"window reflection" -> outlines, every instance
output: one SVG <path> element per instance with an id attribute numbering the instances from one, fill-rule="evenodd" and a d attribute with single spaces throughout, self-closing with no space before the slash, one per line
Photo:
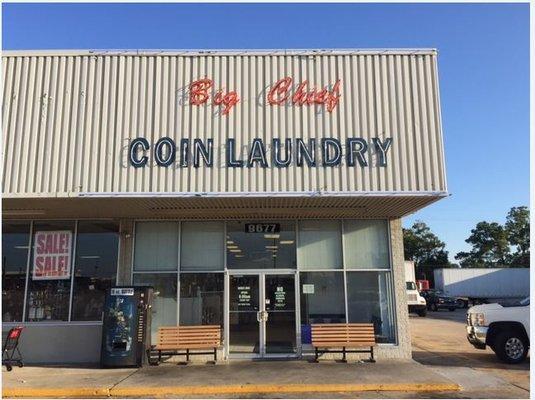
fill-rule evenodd
<path id="1" fill-rule="evenodd" d="M 155 294 L 152 310 L 151 339 L 152 344 L 157 344 L 157 331 L 159 326 L 177 326 L 177 273 L 139 273 L 134 275 L 133 285 L 146 286 L 153 286 Z"/>
<path id="2" fill-rule="evenodd" d="M 181 236 L 181 263 L 180 267 L 182 271 L 212 271 L 224 269 L 224 224 L 220 222 L 183 222 Z"/>
<path id="3" fill-rule="evenodd" d="M 223 296 L 224 286 L 222 273 L 182 273 L 180 276 L 180 325 L 223 325 Z"/>
<path id="4" fill-rule="evenodd" d="M 307 220 L 299 222 L 299 268 L 308 270 L 319 269 L 342 269 L 342 253 L 341 228 L 340 221 L 324 220 Z"/>
<path id="5" fill-rule="evenodd" d="M 22 321 L 23 306 L 28 252 L 29 248 L 30 222 L 4 222 L 2 225 L 2 321 L 7 322 Z"/>
<path id="6" fill-rule="evenodd" d="M 329 323 L 342 323 L 346 322 L 344 293 L 343 272 L 308 272 L 304 273 L 300 273 L 301 297 L 301 318 L 302 324 Z"/>
<path id="7" fill-rule="evenodd" d="M 119 233 L 118 223 L 105 221 L 101 222 L 85 221 L 80 221 L 78 225 L 74 274 L 73 311 L 72 319 L 90 321 L 100 320 L 102 312 L 106 290 L 115 284 L 117 269 L 117 264 Z"/>
<path id="8" fill-rule="evenodd" d="M 228 268 L 239 269 L 290 268 L 296 268 L 296 255 L 295 222 L 276 222 L 269 221 L 256 224 L 240 222 L 227 223 L 227 236 L 226 240 L 227 256 L 227 262 Z"/>
<path id="9" fill-rule="evenodd" d="M 390 274 L 381 272 L 352 272 L 347 274 L 348 306 L 348 322 L 353 323 L 373 323 L 378 342 L 385 342 L 392 343 L 394 340 L 394 324 L 392 310 L 391 297 L 389 288 Z"/>

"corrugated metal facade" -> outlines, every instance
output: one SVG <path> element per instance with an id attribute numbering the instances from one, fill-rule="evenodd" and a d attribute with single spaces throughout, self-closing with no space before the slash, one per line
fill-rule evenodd
<path id="1" fill-rule="evenodd" d="M 3 187 L 5 197 L 52 197 L 75 196 L 81 193 L 213 192 L 222 193 L 253 192 L 347 192 L 357 196 L 359 192 L 431 192 L 443 195 L 447 190 L 445 175 L 440 113 L 436 55 L 434 51 L 352 52 L 303 52 L 183 54 L 82 53 L 70 54 L 6 53 L 3 57 L 3 126 L 4 144 Z M 386 167 L 377 166 L 377 156 L 370 146 L 368 166 L 298 167 L 293 164 L 286 168 L 229 168 L 225 167 L 223 146 L 227 138 L 235 138 L 237 147 L 249 145 L 253 138 L 261 138 L 268 144 L 274 138 L 334 138 L 344 143 L 347 137 L 361 137 L 371 144 L 374 137 L 393 139 Z M 134 137 L 146 137 L 152 145 L 163 136 L 169 136 L 178 143 L 181 138 L 214 138 L 215 159 L 213 167 L 159 167 L 152 162 L 144 168 L 133 168 L 127 161 L 128 145 Z M 266 103 L 267 92 L 275 82 L 287 76 L 298 82 L 307 79 L 316 89 L 332 85 L 339 79 L 341 83 L 339 103 L 330 114 L 321 106 L 274 106 Z M 200 106 L 190 105 L 187 94 L 190 82 L 204 78 L 212 79 L 215 87 L 237 91 L 241 101 L 226 115 L 219 115 L 219 107 L 210 103 Z"/>

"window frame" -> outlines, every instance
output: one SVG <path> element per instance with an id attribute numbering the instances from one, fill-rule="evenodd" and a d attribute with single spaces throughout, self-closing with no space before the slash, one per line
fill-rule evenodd
<path id="1" fill-rule="evenodd" d="M 72 314 L 73 295 L 74 287 L 73 282 L 74 278 L 74 269 L 77 247 L 77 241 L 78 225 L 80 221 L 113 221 L 118 222 L 118 231 L 119 239 L 117 245 L 117 257 L 115 278 L 117 283 L 119 276 L 121 255 L 122 223 L 121 219 L 107 218 L 81 218 L 77 219 L 53 218 L 47 219 L 30 219 L 30 227 L 26 269 L 24 297 L 22 321 L 1 322 L 6 326 L 11 326 L 23 323 L 27 325 L 52 326 L 65 325 L 89 325 L 102 324 L 102 320 L 86 321 L 72 321 Z M 69 306 L 68 317 L 66 321 L 27 321 L 26 314 L 29 288 L 30 262 L 32 258 L 33 247 L 32 249 L 35 224 L 38 223 L 55 222 L 56 221 L 74 222 L 73 239 L 73 245 L 72 256 L 70 266 L 70 273 Z M 21 219 L 5 218 L 3 222 L 22 222 L 27 220 Z"/>
<path id="2" fill-rule="evenodd" d="M 30 219 L 29 224 L 28 240 L 27 244 L 28 248 L 25 273 L 24 282 L 23 303 L 22 312 L 22 316 L 21 321 L 14 321 L 4 322 L 2 317 L 2 324 L 7 325 L 16 325 L 25 322 L 26 309 L 27 293 L 28 288 L 29 284 L 28 282 L 29 268 L 31 257 L 31 251 L 34 221 Z M 2 221 L 2 223 L 6 222 L 7 223 L 11 222 L 16 223 L 21 223 L 26 222 L 29 220 L 13 219 L 6 219 Z"/>
<path id="3" fill-rule="evenodd" d="M 362 219 L 367 219 L 364 218 L 277 218 L 277 220 L 291 221 L 295 222 L 296 258 L 297 265 L 294 271 L 296 274 L 296 280 L 299 285 L 299 291 L 297 294 L 297 303 L 301 308 L 300 299 L 301 293 L 300 272 L 342 272 L 343 276 L 345 311 L 345 315 L 346 323 L 348 320 L 348 305 L 347 272 L 353 273 L 366 272 L 388 273 L 390 277 L 388 284 L 391 296 L 390 301 L 393 321 L 394 339 L 392 343 L 379 343 L 378 346 L 395 346 L 399 345 L 399 336 L 398 327 L 396 294 L 395 287 L 395 276 L 393 266 L 392 242 L 391 229 L 391 219 L 387 218 L 369 218 L 385 221 L 387 230 L 388 257 L 389 263 L 389 268 L 359 269 L 346 267 L 346 247 L 344 238 L 346 221 Z M 130 269 L 130 278 L 132 283 L 134 274 L 146 273 L 142 271 L 134 272 L 135 233 L 136 233 L 135 224 L 139 222 L 171 222 L 173 221 L 178 222 L 179 229 L 178 240 L 177 292 L 177 321 L 180 321 L 180 275 L 183 273 L 222 273 L 226 275 L 230 272 L 236 272 L 240 270 L 229 269 L 227 262 L 227 250 L 226 246 L 227 226 L 230 219 L 218 220 L 220 219 L 209 219 L 205 220 L 193 219 L 167 219 L 144 218 L 134 220 L 133 228 L 132 255 Z M 181 271 L 181 248 L 182 222 L 223 222 L 224 226 L 224 232 L 223 239 L 224 245 L 223 249 L 224 253 L 224 270 Z M 300 242 L 299 227 L 300 222 L 305 220 L 335 220 L 340 224 L 341 258 L 341 268 L 332 269 L 330 268 L 324 268 L 302 269 L 300 260 L 299 251 Z M 224 324 L 227 324 L 228 305 L 226 304 L 228 296 L 225 293 L 224 306 Z M 169 273 L 174 271 L 150 271 L 150 273 Z M 258 220 L 270 221 L 270 218 L 262 218 Z M 229 289 L 225 285 L 224 292 Z M 243 217 L 236 220 L 244 221 Z M 245 272 L 248 270 L 241 270 Z"/>

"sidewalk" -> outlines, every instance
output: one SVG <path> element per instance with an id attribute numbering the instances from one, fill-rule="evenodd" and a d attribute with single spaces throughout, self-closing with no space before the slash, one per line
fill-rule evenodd
<path id="1" fill-rule="evenodd" d="M 136 369 L 109 369 L 73 367 L 26 367 L 3 373 L 3 397 L 179 397 L 210 396 L 243 397 L 249 394 L 279 394 L 343 392 L 424 392 L 457 391 L 460 387 L 455 383 L 414 361 L 381 360 L 376 363 L 351 363 L 345 364 L 328 361 L 317 364 L 301 361 L 285 361 L 235 362 L 217 365 L 191 364 L 186 366 L 168 363 Z"/>

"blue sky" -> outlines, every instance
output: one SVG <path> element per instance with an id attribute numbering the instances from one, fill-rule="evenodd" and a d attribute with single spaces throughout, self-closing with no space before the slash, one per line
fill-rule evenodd
<path id="1" fill-rule="evenodd" d="M 174 4 L 21 4 L 3 3 L 3 49 L 113 49 L 292 48 L 437 48 L 439 52 L 439 66 L 442 112 L 449 190 L 452 196 L 404 219 L 405 227 L 417 219 L 427 222 L 447 245 L 451 259 L 456 252 L 469 248 L 464 241 L 478 221 L 485 220 L 503 223 L 510 206 L 529 205 L 529 4 Z"/>

